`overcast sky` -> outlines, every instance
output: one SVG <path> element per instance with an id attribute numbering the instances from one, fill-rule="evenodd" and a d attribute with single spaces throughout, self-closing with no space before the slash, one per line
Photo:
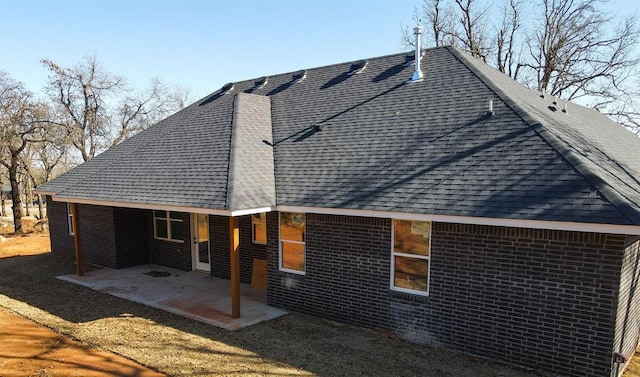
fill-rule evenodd
<path id="1" fill-rule="evenodd" d="M 0 0 L 0 69 L 9 73 L 12 78 L 24 82 L 29 89 L 39 94 L 48 74 L 40 63 L 40 59 L 47 58 L 64 67 L 76 64 L 85 55 L 95 54 L 110 72 L 127 77 L 134 86 L 144 87 L 152 77 L 158 77 L 170 85 L 190 86 L 197 98 L 216 90 L 225 83 L 330 64 L 390 54 L 405 50 L 400 43 L 401 25 L 412 25 L 413 8 L 422 4 L 419 0 L 133 0 Z M 608 5 L 619 14 L 640 10 L 640 0 L 616 0 Z"/>

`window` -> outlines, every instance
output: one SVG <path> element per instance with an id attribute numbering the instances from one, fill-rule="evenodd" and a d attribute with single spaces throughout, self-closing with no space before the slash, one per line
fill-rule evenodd
<path id="1" fill-rule="evenodd" d="M 260 244 L 267 244 L 266 221 L 266 213 L 260 213 L 258 214 L 253 214 L 251 218 L 252 220 L 252 239 L 253 243 Z"/>
<path id="2" fill-rule="evenodd" d="M 178 212 L 154 210 L 154 236 L 156 239 L 165 240 L 176 242 L 184 242 L 184 231 L 183 218 L 182 214 Z"/>
<path id="3" fill-rule="evenodd" d="M 280 264 L 280 269 L 284 271 L 301 274 L 305 274 L 305 214 L 299 213 L 282 212 L 279 214 Z"/>
<path id="4" fill-rule="evenodd" d="M 395 290 L 424 295 L 428 293 L 430 251 L 431 222 L 397 220 L 393 220 L 393 244 L 391 268 L 391 288 Z"/>
<path id="5" fill-rule="evenodd" d="M 68 226 L 68 230 L 70 235 L 74 235 L 73 228 L 73 215 L 71 207 L 73 205 L 70 203 L 66 203 L 67 205 L 67 214 Z"/>

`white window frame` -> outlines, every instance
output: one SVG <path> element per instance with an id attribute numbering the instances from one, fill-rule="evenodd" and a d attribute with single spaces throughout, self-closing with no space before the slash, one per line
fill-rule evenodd
<path id="1" fill-rule="evenodd" d="M 67 217 L 68 229 L 69 235 L 74 235 L 73 228 L 73 213 L 71 207 L 71 203 L 66 202 L 67 212 Z"/>
<path id="2" fill-rule="evenodd" d="M 429 255 L 427 256 L 405 253 L 399 253 L 395 252 L 394 244 L 395 244 L 395 220 L 404 221 L 413 221 L 415 220 L 410 220 L 392 219 L 391 236 L 391 249 L 390 290 L 422 296 L 429 296 L 430 285 L 431 253 L 432 253 L 431 242 L 433 230 L 432 227 L 433 223 L 430 221 L 415 221 L 416 222 L 422 222 L 429 223 Z M 407 257 L 417 259 L 428 260 L 427 279 L 427 287 L 426 291 L 421 291 L 405 288 L 395 286 L 395 256 Z"/>
<path id="3" fill-rule="evenodd" d="M 302 213 L 305 217 L 305 223 L 303 233 L 303 241 L 299 241 L 283 240 L 280 235 L 281 231 L 280 222 L 280 213 L 301 213 L 299 212 L 294 212 L 284 211 L 282 212 L 278 212 L 278 235 L 279 243 L 278 241 L 279 249 L 279 270 L 284 272 L 302 275 L 306 275 L 306 264 L 307 260 L 306 255 L 306 213 Z M 296 244 L 302 244 L 304 247 L 304 267 L 303 271 L 296 270 L 285 268 L 283 267 L 282 248 L 282 241 L 289 243 Z"/>
<path id="4" fill-rule="evenodd" d="M 169 216 L 171 211 L 161 210 L 153 210 L 153 221 L 154 235 L 154 239 L 178 243 L 184 243 L 184 239 L 176 239 L 172 238 L 171 229 L 171 222 L 179 222 L 184 224 L 184 219 L 174 219 Z M 166 221 L 167 227 L 167 234 L 168 238 L 159 237 L 157 234 L 156 223 L 156 219 Z M 165 217 L 160 217 L 156 216 L 156 212 L 165 212 Z M 183 230 L 183 238 L 184 236 L 184 228 Z"/>
<path id="5" fill-rule="evenodd" d="M 252 226 L 251 228 L 252 238 L 252 242 L 255 244 L 259 244 L 266 245 L 268 240 L 267 239 L 267 230 L 266 226 L 267 221 L 266 217 L 267 217 L 265 212 L 260 213 L 256 214 L 251 214 L 251 222 Z M 257 224 L 262 224 L 264 225 L 265 233 L 265 241 L 263 242 L 257 241 L 255 237 L 255 228 L 253 227 Z M 259 221 L 255 219 L 255 215 L 259 215 L 260 217 Z"/>

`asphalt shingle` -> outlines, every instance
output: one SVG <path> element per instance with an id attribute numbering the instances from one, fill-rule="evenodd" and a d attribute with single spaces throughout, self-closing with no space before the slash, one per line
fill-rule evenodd
<path id="1" fill-rule="evenodd" d="M 271 109 L 269 97 L 243 93 L 239 93 L 236 98 L 232 133 L 230 167 L 226 209 L 235 210 L 270 207 L 276 204 L 272 142 Z"/>
<path id="2" fill-rule="evenodd" d="M 423 82 L 406 84 L 414 69 L 405 65 L 404 53 L 370 59 L 365 71 L 349 76 L 351 62 L 307 70 L 307 78 L 297 83 L 290 73 L 271 76 L 264 87 L 257 87 L 254 80 L 238 82 L 229 94 L 216 92 L 188 108 L 42 187 L 62 197 L 231 210 L 278 205 L 375 210 L 442 215 L 640 225 L 640 139 L 597 112 L 571 104 L 568 113 L 549 110 L 550 101 L 452 47 L 428 49 L 422 59 Z M 495 116 L 487 115 L 488 101 L 492 99 Z"/>

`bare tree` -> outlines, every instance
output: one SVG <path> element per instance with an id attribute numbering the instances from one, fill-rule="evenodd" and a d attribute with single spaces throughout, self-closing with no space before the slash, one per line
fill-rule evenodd
<path id="1" fill-rule="evenodd" d="M 455 0 L 460 12 L 459 27 L 450 31 L 451 35 L 458 40 L 462 44 L 463 48 L 473 56 L 486 62 L 487 56 L 491 53 L 492 49 L 487 35 L 488 31 L 488 17 L 487 19 L 488 7 L 479 10 L 476 0 Z"/>
<path id="2" fill-rule="evenodd" d="M 97 154 L 148 127 L 185 104 L 179 98 L 186 99 L 189 95 L 176 91 L 172 92 L 158 79 L 154 79 L 148 89 L 135 93 L 122 77 L 112 74 L 105 70 L 95 56 L 87 57 L 76 66 L 69 68 L 63 68 L 49 60 L 43 59 L 42 63 L 50 72 L 47 90 L 50 97 L 58 107 L 59 115 L 53 122 L 65 128 L 70 145 L 79 152 L 85 162 Z"/>
<path id="3" fill-rule="evenodd" d="M 6 168 L 3 164 L 0 164 L 0 216 L 2 217 L 6 217 L 7 215 L 5 208 L 5 198 L 6 200 L 5 190 L 6 176 L 8 176 L 8 172 L 5 172 Z"/>
<path id="4" fill-rule="evenodd" d="M 0 163 L 7 169 L 9 177 L 15 233 L 18 234 L 22 233 L 21 223 L 22 213 L 22 203 L 20 190 L 19 173 L 22 155 L 29 143 L 34 141 L 34 136 L 39 127 L 38 116 L 38 104 L 34 103 L 31 93 L 24 88 L 23 84 L 12 80 L 6 73 L 0 72 Z"/>
<path id="5" fill-rule="evenodd" d="M 413 20 L 420 23 L 423 18 L 427 20 L 426 30 L 427 44 L 436 46 L 451 45 L 461 48 L 475 57 L 485 61 L 493 50 L 488 35 L 488 14 L 489 10 L 488 6 L 480 8 L 477 0 L 453 0 L 446 3 L 446 0 L 423 0 L 422 15 L 416 10 Z M 404 44 L 410 46 L 414 43 L 409 28 L 405 26 L 402 31 Z"/>
<path id="6" fill-rule="evenodd" d="M 130 92 L 121 98 L 120 102 L 116 109 L 114 114 L 111 145 L 115 145 L 126 139 L 147 128 L 174 111 L 184 108 L 186 102 L 190 99 L 189 90 L 177 87 L 171 90 L 158 78 L 154 78 L 147 89 L 136 92 Z"/>
<path id="7" fill-rule="evenodd" d="M 625 18 L 617 29 L 610 33 L 605 32 L 614 20 L 595 9 L 598 0 L 569 1 L 563 0 L 542 0 L 544 8 L 544 18 L 533 39 L 528 41 L 532 64 L 527 65 L 535 71 L 538 79 L 538 90 L 545 91 L 553 95 L 560 95 L 570 100 L 586 96 L 591 96 L 611 98 L 620 85 L 629 75 L 629 68 L 633 68 L 640 60 L 635 56 L 631 56 L 632 49 L 638 42 L 638 31 L 633 18 Z"/>
<path id="8" fill-rule="evenodd" d="M 85 57 L 81 63 L 71 68 L 62 68 L 50 60 L 42 59 L 42 63 L 50 72 L 47 90 L 53 102 L 57 104 L 62 115 L 58 121 L 60 125 L 66 128 L 70 144 L 80 153 L 83 160 L 87 161 L 110 144 L 111 115 L 108 102 L 125 90 L 124 79 L 106 72 L 102 67 L 95 56 L 92 57 Z"/>
<path id="9" fill-rule="evenodd" d="M 517 35 L 521 27 L 520 2 L 516 0 L 509 0 L 504 5 L 502 11 L 502 19 L 501 24 L 497 32 L 496 44 L 497 48 L 496 55 L 496 68 L 510 77 L 518 80 L 518 74 L 522 65 L 518 60 L 518 56 Z"/>
<path id="10" fill-rule="evenodd" d="M 450 36 L 453 45 L 461 48 L 473 56 L 492 63 L 502 72 L 532 88 L 575 101 L 597 109 L 627 127 L 640 132 L 640 107 L 637 87 L 639 74 L 636 67 L 640 62 L 640 58 L 635 50 L 640 40 L 640 33 L 637 23 L 637 15 L 624 18 L 610 16 L 597 8 L 604 0 L 536 0 L 527 4 L 518 0 L 503 0 L 500 24 L 492 27 L 487 16 L 490 2 L 485 0 L 483 8 L 480 0 L 424 0 L 423 15 L 427 21 L 426 30 L 432 30 L 432 39 L 426 39 L 428 44 L 439 46 Z M 523 25 L 523 12 L 529 13 L 532 21 Z M 456 23 L 449 23 L 447 12 L 454 12 Z M 402 40 L 407 41 L 408 32 L 404 27 Z M 490 30 L 495 30 L 494 38 L 489 37 Z"/>

